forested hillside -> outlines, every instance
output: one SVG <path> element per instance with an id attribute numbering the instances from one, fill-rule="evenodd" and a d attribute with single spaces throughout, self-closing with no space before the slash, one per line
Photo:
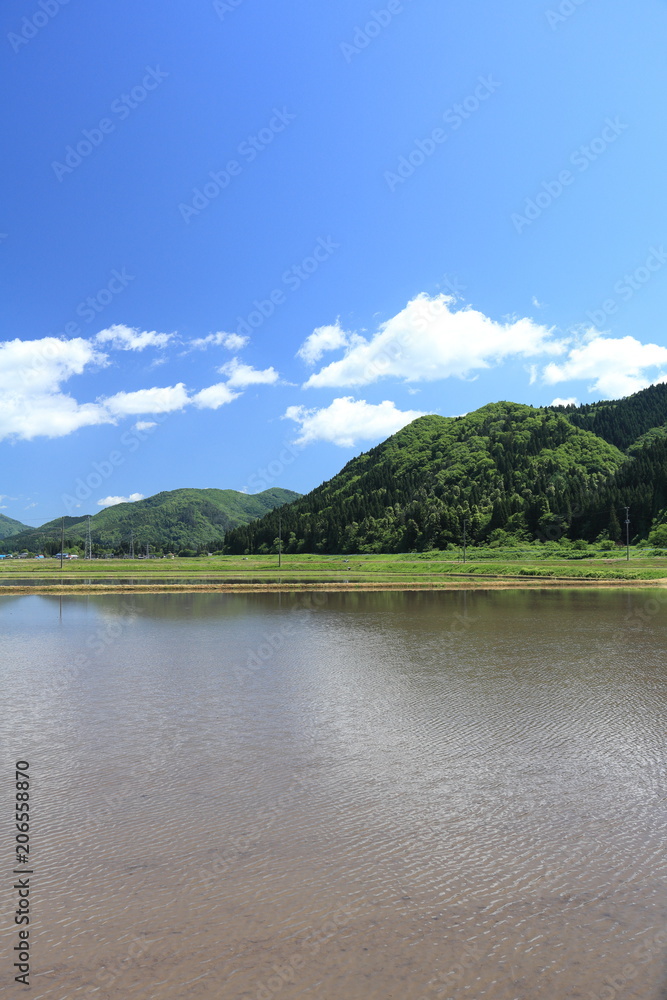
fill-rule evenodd
<path id="1" fill-rule="evenodd" d="M 1 514 L 0 515 L 0 539 L 4 539 L 17 534 L 27 529 L 26 525 L 18 521 Z"/>
<path id="2" fill-rule="evenodd" d="M 667 385 L 661 383 L 624 399 L 581 406 L 536 408 L 505 402 L 490 404 L 461 418 L 421 417 L 374 449 L 352 460 L 337 476 L 282 510 L 283 546 L 287 552 L 390 552 L 443 548 L 466 539 L 476 543 L 536 540 L 622 538 L 626 504 L 630 509 L 631 538 L 646 538 L 653 525 L 667 521 Z M 231 553 L 275 551 L 279 519 L 272 513 L 259 521 L 228 533 L 225 549 Z"/>
<path id="3" fill-rule="evenodd" d="M 447 548 L 466 540 L 476 544 L 558 540 L 562 538 L 619 541 L 624 533 L 625 508 L 629 506 L 631 539 L 644 540 L 656 525 L 667 525 L 667 384 L 657 384 L 627 398 L 579 406 L 535 408 L 509 402 L 492 403 L 462 417 L 423 416 L 374 448 L 350 461 L 338 474 L 305 496 L 276 488 L 251 496 L 233 491 L 183 489 L 162 493 L 139 502 L 107 508 L 90 519 L 94 553 L 159 552 L 223 551 L 234 554 L 275 552 L 280 527 L 284 552 L 396 552 Z M 60 548 L 61 520 L 31 530 L 0 515 L 0 533 L 5 551 L 27 550 L 52 554 Z M 65 546 L 84 547 L 88 523 L 87 517 L 65 518 Z"/>
<path id="4" fill-rule="evenodd" d="M 89 519 L 94 552 L 128 553 L 132 545 L 137 553 L 145 552 L 147 545 L 152 552 L 196 552 L 205 549 L 221 549 L 227 529 L 258 518 L 276 507 L 298 498 L 299 494 L 289 490 L 274 488 L 252 496 L 231 490 L 207 489 L 185 489 L 163 492 L 138 502 L 121 504 L 106 508 Z M 25 530 L 4 541 L 5 551 L 31 551 L 53 554 L 61 549 L 61 518 L 35 529 Z M 88 517 L 65 517 L 65 549 L 85 546 Z"/>
<path id="5" fill-rule="evenodd" d="M 465 527 L 467 537 L 476 541 L 500 539 L 506 534 L 527 539 L 560 531 L 562 522 L 569 524 L 603 492 L 627 458 L 616 446 L 573 424 L 567 413 L 504 402 L 488 405 L 463 417 L 423 416 L 374 449 L 352 460 L 337 476 L 281 511 L 285 551 L 356 552 L 403 551 L 459 544 Z M 270 514 L 257 523 L 229 532 L 226 545 L 229 552 L 268 551 L 274 547 L 278 528 L 277 514 Z"/>
<path id="6" fill-rule="evenodd" d="M 590 431 L 623 450 L 627 449 L 635 442 L 654 428 L 664 428 L 667 421 L 667 384 L 655 384 L 631 396 L 622 399 L 560 408 L 576 426 Z"/>

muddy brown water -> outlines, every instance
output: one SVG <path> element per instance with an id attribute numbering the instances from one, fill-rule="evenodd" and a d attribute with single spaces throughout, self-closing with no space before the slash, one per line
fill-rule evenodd
<path id="1" fill-rule="evenodd" d="M 667 977 L 667 666 L 665 662 L 667 591 L 629 591 L 117 595 L 0 598 L 0 734 L 3 774 L 0 982 L 9 1000 L 29 995 L 13 978 L 16 893 L 11 883 L 13 761 L 29 760 L 31 780 L 31 999 L 107 998 L 223 1000 L 389 1000 L 572 1000 L 664 1000 Z"/>

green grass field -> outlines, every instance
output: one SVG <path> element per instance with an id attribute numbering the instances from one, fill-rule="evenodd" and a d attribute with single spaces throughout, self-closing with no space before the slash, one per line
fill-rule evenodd
<path id="1" fill-rule="evenodd" d="M 62 570 L 57 560 L 0 560 L 0 587 L 27 585 L 38 589 L 40 585 L 76 584 L 175 583 L 323 584 L 426 584 L 473 580 L 534 579 L 576 581 L 649 581 L 667 578 L 667 557 L 647 555 L 644 550 L 634 550 L 628 563 L 624 553 L 597 553 L 581 558 L 564 558 L 532 551 L 474 549 L 464 564 L 459 553 L 433 552 L 418 554 L 330 556 L 305 554 L 283 556 L 280 568 L 277 556 L 232 556 L 139 560 L 122 559 L 85 561 L 81 559 L 64 562 Z"/>

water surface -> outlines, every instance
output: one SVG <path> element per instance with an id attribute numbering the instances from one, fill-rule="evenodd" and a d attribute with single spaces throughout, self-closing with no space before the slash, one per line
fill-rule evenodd
<path id="1" fill-rule="evenodd" d="M 310 997 L 331 1000 L 469 998 L 510 1000 L 620 996 L 625 1000 L 660 1000 L 667 977 L 666 801 L 667 689 L 665 606 L 659 591 L 564 591 L 230 595 L 226 594 L 0 598 L 0 738 L 8 788 L 14 759 L 29 759 L 33 783 L 34 899 L 32 1000 L 86 997 L 227 1000 Z M 8 983 L 15 930 L 2 920 L 2 984 Z M 11 884 L 4 878 L 3 914 L 15 909 Z M 4 809 L 3 842 L 12 846 L 11 815 Z M 17 984 L 8 997 L 27 995 Z"/>

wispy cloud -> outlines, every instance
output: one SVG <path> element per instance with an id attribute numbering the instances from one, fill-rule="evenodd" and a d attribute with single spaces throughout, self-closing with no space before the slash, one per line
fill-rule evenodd
<path id="1" fill-rule="evenodd" d="M 194 349 L 205 349 L 212 346 L 221 346 L 229 350 L 235 351 L 239 351 L 249 342 L 249 338 L 235 333 L 218 332 L 212 333 L 202 338 L 197 338 L 190 341 L 189 346 Z"/>
<path id="2" fill-rule="evenodd" d="M 171 334 L 143 331 L 120 324 L 116 324 L 98 333 L 94 338 L 97 343 L 106 345 L 117 350 L 130 351 L 142 351 L 148 347 L 165 348 L 175 336 Z"/>
<path id="3" fill-rule="evenodd" d="M 258 370 L 249 365 L 242 363 L 238 358 L 234 358 L 219 368 L 219 373 L 228 377 L 227 385 L 231 388 L 244 388 L 251 385 L 260 384 L 274 384 L 278 382 L 280 377 L 278 372 L 272 367 L 262 370 Z"/>

